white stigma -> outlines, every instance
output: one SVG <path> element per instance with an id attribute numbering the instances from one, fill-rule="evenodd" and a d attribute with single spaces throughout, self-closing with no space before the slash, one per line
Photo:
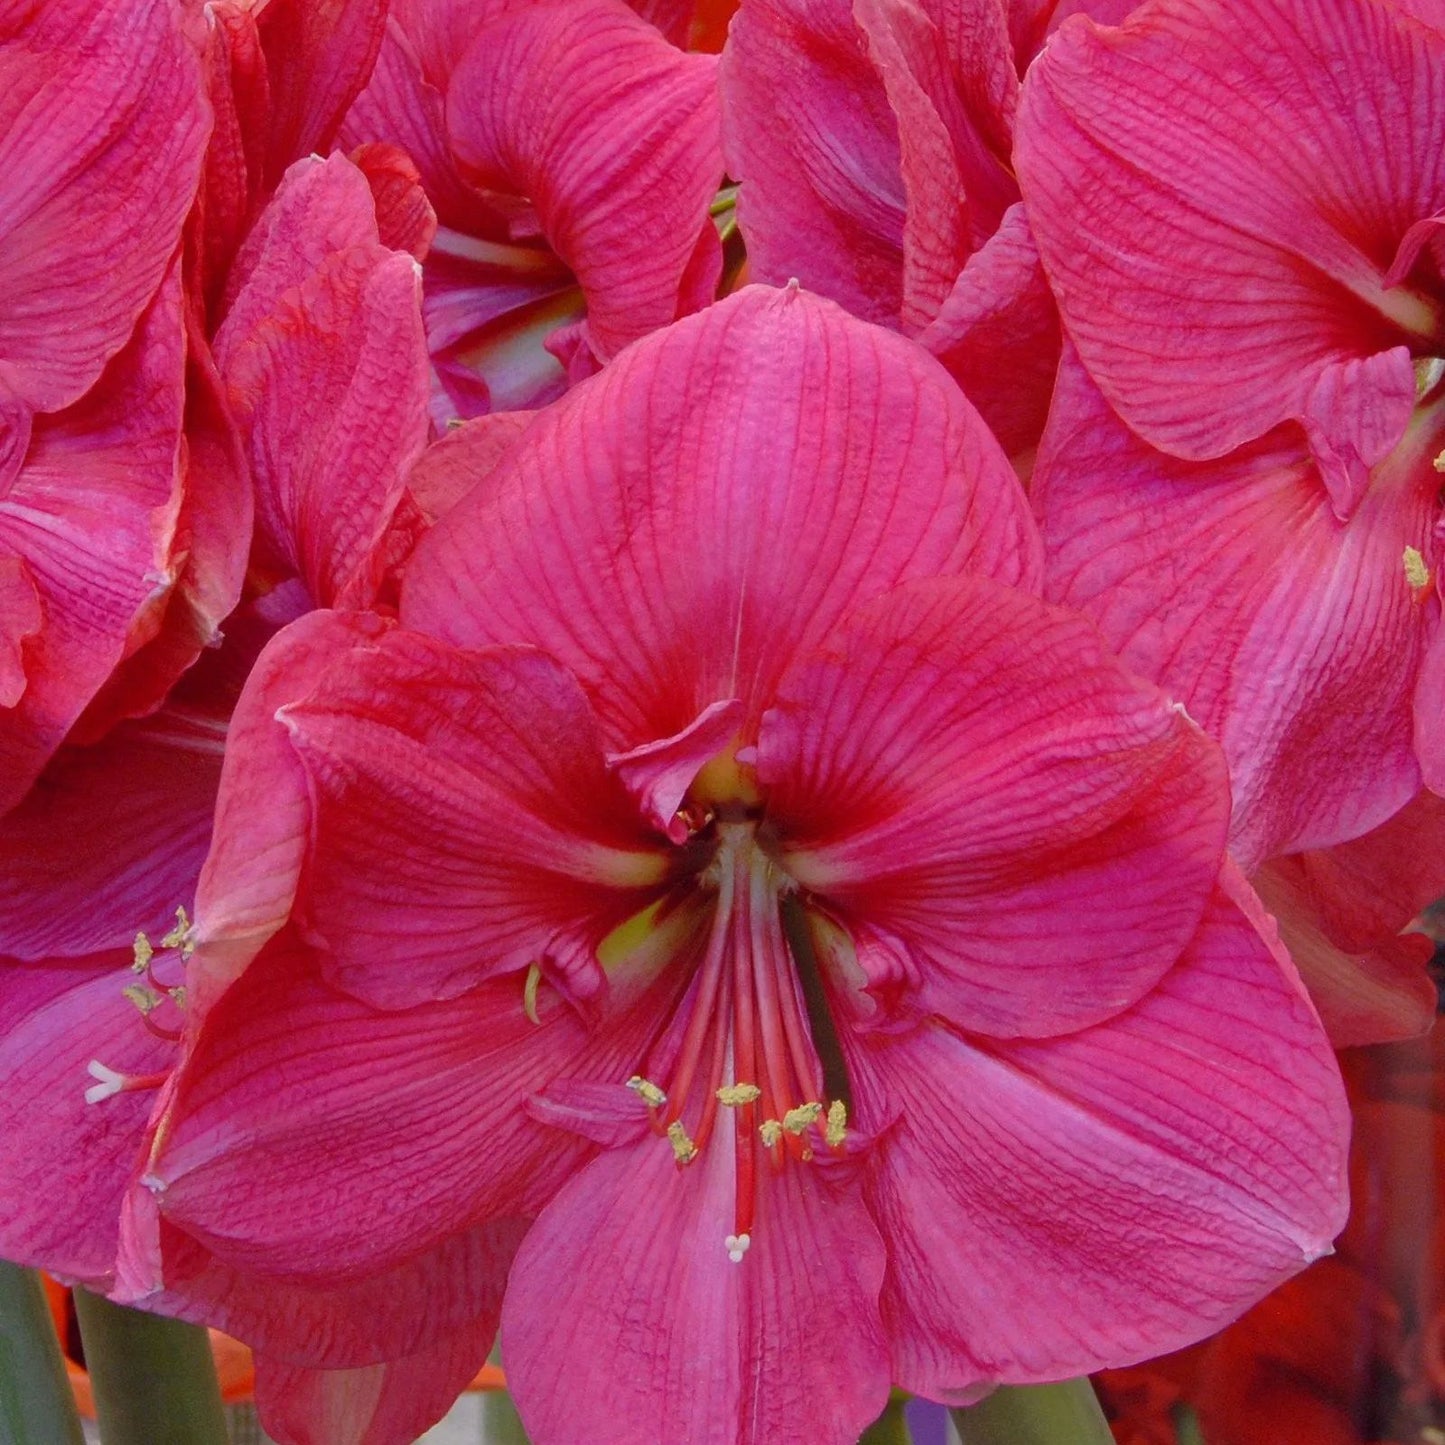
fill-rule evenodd
<path id="1" fill-rule="evenodd" d="M 739 1235 L 730 1234 L 725 1237 L 724 1244 L 730 1260 L 735 1263 L 740 1263 L 750 1247 L 751 1239 L 749 1234 L 745 1233 Z"/>
<path id="2" fill-rule="evenodd" d="M 122 1091 L 127 1077 L 109 1068 L 95 1059 L 91 1059 L 87 1066 L 87 1073 L 98 1082 L 86 1088 L 84 1097 L 87 1104 L 96 1104 Z"/>

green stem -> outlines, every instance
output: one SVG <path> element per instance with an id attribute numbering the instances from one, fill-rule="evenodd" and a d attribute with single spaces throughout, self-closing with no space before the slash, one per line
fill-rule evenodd
<path id="1" fill-rule="evenodd" d="M 226 1445 L 228 1432 L 207 1332 L 198 1326 L 122 1307 L 78 1288 L 74 1298 L 104 1445 Z"/>
<path id="2" fill-rule="evenodd" d="M 483 1427 L 482 1438 L 486 1445 L 528 1445 L 528 1439 L 512 1400 L 507 1392 L 499 1390 L 483 1393 L 481 1411 Z"/>
<path id="3" fill-rule="evenodd" d="M 83 1436 L 53 1323 L 39 1277 L 31 1270 L 0 1260 L 0 1439 L 62 1445 L 82 1445 Z"/>
<path id="4" fill-rule="evenodd" d="M 974 1406 L 951 1412 L 963 1445 L 1112 1445 L 1113 1437 L 1088 1379 L 1083 1378 L 1051 1384 L 1032 1386 L 1003 1386 Z"/>
<path id="5" fill-rule="evenodd" d="M 1172 1415 L 1178 1445 L 1205 1445 L 1204 1438 L 1194 1411 L 1186 1405 L 1175 1405 Z"/>
<path id="6" fill-rule="evenodd" d="M 861 1436 L 859 1445 L 912 1445 L 912 1439 L 905 1415 L 906 1396 L 895 1393 L 881 1415 Z"/>

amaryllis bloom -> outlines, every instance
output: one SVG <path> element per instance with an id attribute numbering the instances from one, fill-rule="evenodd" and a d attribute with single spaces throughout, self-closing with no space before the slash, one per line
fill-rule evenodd
<path id="1" fill-rule="evenodd" d="M 1377 0 L 1151 1 L 1115 30 L 1077 19 L 1063 25 L 1027 78 L 1015 154 L 1030 219 L 1070 340 L 1036 476 L 1053 597 L 1088 610 L 1129 663 L 1173 692 L 1229 754 L 1236 799 L 1233 845 L 1249 868 L 1279 852 L 1327 847 L 1379 826 L 1426 786 L 1445 787 L 1445 636 L 1440 629 L 1441 455 L 1445 450 L 1445 283 L 1440 266 L 1445 174 L 1438 139 L 1445 45 L 1438 6 Z"/>
<path id="2" fill-rule="evenodd" d="M 456 1249 L 446 1322 L 402 1288 L 389 1318 L 417 1347 L 439 1348 L 460 1314 L 479 1337 L 495 1323 L 505 1263 L 482 1267 L 514 1221 L 528 1226 L 505 1280 L 501 1337 L 508 1380 L 537 1445 L 850 1443 L 882 1407 L 891 1380 L 936 1400 L 969 1401 L 997 1380 L 1043 1380 L 1160 1350 L 1212 1328 L 1326 1247 L 1342 1218 L 1343 1094 L 1323 1032 L 1253 898 L 1222 861 L 1229 809 L 1222 757 L 1177 706 L 1121 668 L 1085 620 L 1037 600 L 1037 550 L 1021 490 L 1001 451 L 941 367 L 913 344 L 799 291 L 752 288 L 646 339 L 499 444 L 490 417 L 452 439 L 454 464 L 473 434 L 496 467 L 428 533 L 404 576 L 399 623 L 319 612 L 274 639 L 239 704 L 198 905 L 193 1046 L 169 1085 L 127 1217 L 123 1283 L 133 1299 L 206 1288 L 222 1325 L 239 1271 L 322 1288 L 398 1279 Z"/>
<path id="3" fill-rule="evenodd" d="M 916 5 L 892 0 L 743 0 L 725 47 L 722 70 L 724 145 L 729 173 L 742 184 L 737 206 L 752 279 L 779 284 L 796 277 L 866 319 L 904 330 L 942 359 L 1011 454 L 1031 452 L 1042 428 L 1058 353 L 1058 320 L 1019 201 L 1010 156 L 1020 74 L 1060 6 L 986 0 Z M 1117 0 L 1094 0 L 1092 13 L 1125 12 Z"/>
<path id="4" fill-rule="evenodd" d="M 440 225 L 425 262 L 426 326 L 439 386 L 438 415 L 465 416 L 543 404 L 633 340 L 713 300 L 721 269 L 721 246 L 709 211 L 722 177 L 714 56 L 684 54 L 620 0 L 554 0 L 521 6 L 504 0 L 400 0 L 392 6 L 374 76 L 348 117 L 342 135 L 347 146 L 391 142 L 413 158 Z"/>

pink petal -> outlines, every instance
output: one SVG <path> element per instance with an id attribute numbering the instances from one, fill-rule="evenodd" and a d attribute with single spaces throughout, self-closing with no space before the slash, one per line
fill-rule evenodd
<path id="1" fill-rule="evenodd" d="M 232 716 L 215 815 L 213 841 L 196 889 L 197 947 L 188 981 L 192 1007 L 200 1011 L 239 974 L 264 943 L 287 921 L 293 905 L 311 823 L 304 771 L 275 712 L 295 695 L 295 677 L 314 676 L 358 642 L 379 637 L 386 624 L 366 614 L 350 616 L 319 612 L 302 618 L 278 634 L 256 662 Z"/>
<path id="2" fill-rule="evenodd" d="M 1279 923 L 1281 933 L 1336 1047 L 1379 1042 L 1422 1034 L 1433 1021 L 1438 996 L 1426 967 L 1433 949 L 1425 935 L 1403 932 L 1426 906 L 1445 895 L 1445 800 L 1423 791 L 1393 818 L 1363 837 L 1323 850 L 1268 860 L 1251 881 Z"/>
<path id="3" fill-rule="evenodd" d="M 366 176 L 373 193 L 380 242 L 388 249 L 406 251 L 420 261 L 425 259 L 437 229 L 436 215 L 421 184 L 420 174 L 415 164 L 403 150 L 389 143 L 379 142 L 359 146 L 351 155 L 351 160 Z"/>
<path id="4" fill-rule="evenodd" d="M 40 598 L 25 561 L 16 555 L 0 556 L 0 706 L 13 709 L 23 696 L 26 685 L 25 658 L 29 641 L 41 633 L 44 623 L 44 615 Z"/>
<path id="5" fill-rule="evenodd" d="M 868 1198 L 891 1252 L 882 1310 L 893 1344 L 894 1380 L 931 1398 L 968 1400 L 990 1383 L 1052 1380 L 1163 1353 L 1213 1331 L 1327 1249 L 1345 1216 L 1346 1101 L 1328 1044 L 1282 950 L 1263 941 L 1242 909 L 1220 892 L 1181 962 L 1133 1010 L 1078 1034 L 1041 1041 L 983 1042 L 932 1024 L 892 1042 L 875 1033 L 853 1045 L 850 1061 L 875 1110 L 901 1109 L 904 1117 L 878 1148 Z"/>
<path id="6" fill-rule="evenodd" d="M 318 1370 L 290 1365 L 262 1354 L 257 1358 L 256 1397 L 258 1416 L 269 1437 L 285 1445 L 409 1445 L 445 1415 L 485 1360 L 495 1334 L 494 1314 L 426 1350 L 397 1359 L 346 1370 Z M 451 1282 L 439 1281 L 442 1290 Z"/>
<path id="7" fill-rule="evenodd" d="M 294 169 L 275 202 L 276 218 L 263 217 L 236 269 L 251 268 L 217 341 L 217 356 L 244 439 L 257 489 L 257 519 L 262 561 L 281 576 L 300 575 L 316 602 L 358 604 L 374 598 L 385 565 L 381 542 L 402 493 L 404 474 L 426 441 L 429 383 L 417 264 L 411 256 L 387 250 L 377 242 L 372 195 L 364 176 L 346 160 L 338 157 Z M 334 216 L 327 238 L 337 244 L 329 253 L 314 233 L 287 222 L 324 213 Z"/>
<path id="8" fill-rule="evenodd" d="M 454 152 L 469 182 L 481 188 L 529 199 L 549 245 L 575 274 L 587 299 L 589 333 L 600 357 L 608 360 L 623 346 L 680 315 L 679 292 L 701 237 L 711 237 L 714 286 L 722 258 L 708 210 L 722 175 L 714 58 L 677 52 L 658 32 L 623 7 L 592 0 L 561 0 L 501 17 L 475 40 L 451 77 L 446 111 Z"/>
<path id="9" fill-rule="evenodd" d="M 0 233 L 0 399 L 52 412 L 75 402 L 125 344 L 171 262 L 197 185 L 209 124 L 196 58 L 181 30 L 177 7 L 167 0 L 62 0 L 10 8 L 0 27 L 0 176 L 5 176 Z"/>
<path id="10" fill-rule="evenodd" d="M 124 724 L 95 747 L 63 749 L 19 806 L 0 820 L 0 953 L 23 959 L 82 954 L 105 948 L 129 948 L 138 930 L 163 935 L 171 926 L 178 906 L 190 907 L 209 840 L 224 739 L 224 723 L 164 712 L 139 724 Z"/>
<path id="11" fill-rule="evenodd" d="M 179 276 L 174 268 L 131 342 L 85 399 L 63 412 L 36 420 L 24 466 L 0 499 L 0 556 L 20 557 L 43 610 L 41 630 L 26 636 L 30 615 L 12 587 L 5 632 L 20 629 L 25 686 L 15 705 L 0 712 L 0 812 L 18 800 L 117 665 L 155 632 L 177 567 L 173 546 L 181 493 L 180 451 L 184 368 Z"/>
<path id="12" fill-rule="evenodd" d="M 297 699 L 278 710 L 305 774 L 311 817 L 305 890 L 297 913 L 305 933 L 326 954 L 328 978 L 379 1007 L 396 1007 L 458 995 L 482 980 L 536 966 L 570 997 L 588 998 L 604 985 L 594 948 L 612 929 L 651 902 L 670 865 L 660 841 L 645 828 L 620 783 L 608 776 L 592 712 L 576 683 L 551 660 L 526 648 L 464 653 L 416 634 L 396 632 L 332 665 L 321 678 L 295 677 Z"/>
<path id="13" fill-rule="evenodd" d="M 1425 646 L 1439 625 L 1438 603 L 1412 588 L 1403 563 L 1406 546 L 1433 553 L 1434 475 L 1423 455 L 1445 443 L 1438 424 L 1426 425 L 1380 467 L 1349 523 L 1340 522 L 1305 448 L 1289 428 L 1210 466 L 1180 463 L 1140 443 L 1112 414 L 1075 359 L 1066 354 L 1051 421 L 1034 475 L 1033 492 L 1047 541 L 1049 595 L 1088 612 L 1129 665 L 1179 698 L 1204 729 L 1219 739 L 1230 761 L 1234 796 L 1233 850 L 1247 868 L 1280 851 L 1325 846 L 1368 830 L 1402 806 L 1420 785 L 1412 737 L 1412 697 Z"/>
<path id="14" fill-rule="evenodd" d="M 1059 327 L 1057 310 L 1047 284 L 1021 204 L 1009 208 L 994 235 L 968 259 L 935 317 L 916 338 L 946 366 L 1009 454 L 1016 459 L 1036 447 L 1047 416 L 1058 363 Z"/>
<path id="15" fill-rule="evenodd" d="M 1032 226 L 1070 334 L 1091 374 L 1130 426 L 1153 444 L 1181 458 L 1214 459 L 1291 417 L 1302 422 L 1342 512 L 1357 487 L 1358 469 L 1377 462 L 1404 430 L 1412 368 L 1402 342 L 1433 336 L 1443 319 L 1436 303 L 1411 289 L 1385 289 L 1384 274 L 1407 227 L 1445 205 L 1445 170 L 1436 140 L 1445 45 L 1387 4 L 1319 5 L 1309 0 L 1177 0 L 1139 8 L 1117 31 L 1076 19 L 1061 28 L 1030 76 L 1021 108 L 1016 159 Z M 1369 95 L 1363 107 L 1342 97 Z"/>
<path id="16" fill-rule="evenodd" d="M 920 1007 L 984 1034 L 1045 1036 L 1109 1018 L 1156 984 L 1194 933 L 1219 868 L 1229 810 L 1218 751 L 1157 691 L 1140 684 L 1114 660 L 1086 620 L 979 577 L 912 583 L 855 612 L 822 650 L 783 679 L 776 707 L 764 715 L 756 766 L 768 793 L 768 816 L 786 842 L 782 866 L 854 933 L 865 972 L 873 946 L 901 948 L 920 977 Z"/>
<path id="17" fill-rule="evenodd" d="M 623 751 L 679 732 L 719 698 L 741 697 L 751 730 L 791 658 L 815 645 L 850 606 L 908 577 L 973 570 L 1032 585 L 1036 564 L 1031 526 L 1016 479 L 995 443 L 942 370 L 918 348 L 802 292 L 752 287 L 640 343 L 537 419 L 488 485 L 458 504 L 419 547 L 402 591 L 402 620 L 464 646 L 513 641 L 539 645 L 576 675 L 598 711 L 608 748 Z"/>
<path id="18" fill-rule="evenodd" d="M 652 1445 L 662 1440 L 717 1445 L 851 1445 L 887 1400 L 888 1370 L 876 1309 L 884 1249 L 853 1183 L 824 1182 L 821 1170 L 795 1164 L 761 1183 L 751 1246 L 740 1263 L 731 1263 L 724 1241 L 734 1215 L 732 1154 L 722 1146 L 709 1147 L 693 1165 L 679 1170 L 664 1140 L 651 1137 L 631 1147 L 610 1150 L 574 1178 L 549 1205 L 523 1242 L 511 1274 L 503 1314 L 503 1361 L 521 1416 L 535 1445 Z"/>
<path id="19" fill-rule="evenodd" d="M 407 476 L 407 490 L 430 526 L 456 504 L 474 487 L 487 480 L 496 471 L 533 418 L 530 412 L 498 412 L 472 420 L 448 432 L 425 450 Z"/>
<path id="20" fill-rule="evenodd" d="M 287 932 L 270 945 L 209 1011 L 174 1089 L 163 1138 L 149 1166 L 150 1190 L 165 1219 L 234 1270 L 257 1271 L 314 1287 L 337 1285 L 393 1267 L 484 1219 L 534 1214 L 594 1146 L 539 1122 L 521 1104 L 557 1076 L 626 1080 L 677 991 L 676 971 L 616 1006 L 605 1026 L 590 1033 L 563 1002 L 545 989 L 537 1001 L 538 1024 L 527 1015 L 520 978 L 489 982 L 452 1001 L 381 1013 L 321 982 L 315 959 Z"/>
<path id="21" fill-rule="evenodd" d="M 153 1091 L 125 1091 L 92 1105 L 84 1094 L 95 1081 L 86 1069 L 92 1058 L 119 1072 L 142 1076 L 169 1066 L 174 1046 L 149 1034 L 123 989 L 136 981 L 128 947 L 122 952 L 29 964 L 4 961 L 5 1028 L 0 1035 L 0 1128 L 7 1145 L 0 1153 L 0 1187 L 7 1205 L 0 1213 L 0 1255 L 15 1262 L 40 1266 L 103 1289 L 115 1270 L 122 1196 L 138 1159 L 148 1115 L 155 1100 Z"/>

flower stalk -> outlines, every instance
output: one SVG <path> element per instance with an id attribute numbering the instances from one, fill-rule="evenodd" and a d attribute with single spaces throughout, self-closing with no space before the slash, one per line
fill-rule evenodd
<path id="1" fill-rule="evenodd" d="M 963 1445 L 1112 1445 L 1113 1437 L 1088 1378 L 1078 1379 L 1036 1386 L 1001 1386 L 975 1406 L 954 1410 L 951 1414 Z"/>
<path id="2" fill-rule="evenodd" d="M 38 1274 L 31 1270 L 0 1260 L 0 1437 L 9 1440 L 55 1441 L 59 1445 L 82 1445 L 83 1437 L 59 1344 Z"/>
<path id="3" fill-rule="evenodd" d="M 104 1445 L 226 1445 L 227 1433 L 221 1395 L 207 1333 L 202 1327 L 120 1306 L 82 1289 L 75 1289 L 74 1298 Z"/>
<path id="4" fill-rule="evenodd" d="M 906 1396 L 895 1391 L 885 1408 L 876 1421 L 860 1436 L 859 1445 L 912 1445 L 912 1438 L 905 1413 Z"/>

